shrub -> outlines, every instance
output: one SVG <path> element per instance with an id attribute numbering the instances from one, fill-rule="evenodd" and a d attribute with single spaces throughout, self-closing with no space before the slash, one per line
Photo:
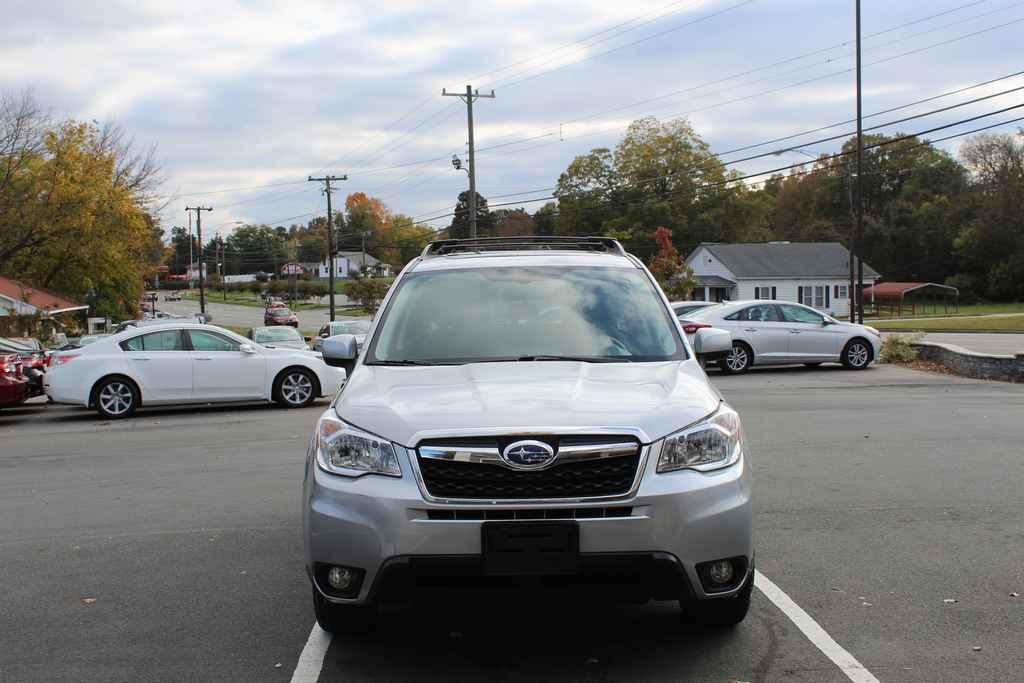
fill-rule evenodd
<path id="1" fill-rule="evenodd" d="M 343 293 L 348 297 L 356 301 L 365 310 L 372 315 L 375 314 L 382 300 L 389 290 L 391 280 L 382 278 L 357 277 L 343 283 Z"/>
<path id="2" fill-rule="evenodd" d="M 895 334 L 887 336 L 883 342 L 880 354 L 880 361 L 886 363 L 908 363 L 917 359 L 917 350 L 911 345 L 923 338 L 923 334 L 917 333 L 915 334 Z"/>

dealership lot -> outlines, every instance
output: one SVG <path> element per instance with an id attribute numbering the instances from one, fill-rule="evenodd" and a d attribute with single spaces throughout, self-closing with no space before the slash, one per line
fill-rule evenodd
<path id="1" fill-rule="evenodd" d="M 268 406 L 143 411 L 133 420 L 104 423 L 85 410 L 35 403 L 0 413 L 0 574 L 6 578 L 4 609 L 0 611 L 0 680 L 291 679 L 313 624 L 301 554 L 300 493 L 304 449 L 319 408 L 288 412 Z M 1024 600 L 1010 593 L 1024 594 L 1024 450 L 1024 391 L 1020 387 L 880 366 L 858 374 L 834 368 L 757 370 L 745 376 L 711 378 L 742 415 L 755 453 L 758 569 L 879 680 L 1010 680 L 1024 670 Z M 755 591 L 753 612 L 737 630 L 716 632 L 680 627 L 672 606 L 606 607 L 568 603 L 523 604 L 454 602 L 444 608 L 389 608 L 374 636 L 333 640 L 322 655 L 322 679 L 433 679 L 848 680 L 844 673 L 762 591 Z"/>

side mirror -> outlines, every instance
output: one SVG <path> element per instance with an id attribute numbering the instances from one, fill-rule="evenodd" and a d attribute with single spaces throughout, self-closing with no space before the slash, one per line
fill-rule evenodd
<path id="1" fill-rule="evenodd" d="M 822 326 L 825 327 L 832 325 L 837 324 L 837 321 L 827 317 L 825 317 L 822 322 Z"/>
<path id="2" fill-rule="evenodd" d="M 251 354 L 256 353 L 256 349 L 252 344 L 244 343 L 239 346 L 239 350 L 244 353 Z"/>
<path id="3" fill-rule="evenodd" d="M 694 352 L 702 359 L 706 360 L 727 355 L 732 350 L 732 337 L 729 331 L 716 328 L 704 328 L 697 330 L 694 340 Z"/>
<path id="4" fill-rule="evenodd" d="M 349 361 L 354 360 L 358 355 L 357 343 L 355 335 L 344 334 L 328 337 L 323 341 L 321 351 L 325 361 L 329 365 L 342 365 L 344 361 Z"/>

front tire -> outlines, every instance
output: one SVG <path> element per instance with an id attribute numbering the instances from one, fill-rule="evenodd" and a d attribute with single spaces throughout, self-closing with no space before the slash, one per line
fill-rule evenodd
<path id="1" fill-rule="evenodd" d="M 129 417 L 134 414 L 140 403 L 140 392 L 133 382 L 123 377 L 110 377 L 104 379 L 96 386 L 94 396 L 94 405 L 98 413 L 103 417 L 109 419 L 121 419 Z"/>
<path id="2" fill-rule="evenodd" d="M 841 360 L 844 367 L 849 370 L 864 370 L 869 366 L 873 359 L 873 352 L 871 346 L 866 340 L 860 338 L 856 338 L 849 341 L 842 351 Z"/>
<path id="3" fill-rule="evenodd" d="M 322 596 L 315 586 L 312 586 L 313 604 L 316 621 L 321 628 L 331 634 L 363 634 L 372 630 L 376 622 L 377 614 L 376 604 L 360 605 L 336 604 L 328 601 Z"/>
<path id="4" fill-rule="evenodd" d="M 744 342 L 738 341 L 734 341 L 730 353 L 722 360 L 720 365 L 724 372 L 731 374 L 740 374 L 746 372 L 752 366 L 754 354 L 750 346 Z"/>
<path id="5" fill-rule="evenodd" d="M 276 379 L 273 394 L 275 401 L 286 408 L 302 408 L 311 404 L 316 398 L 317 393 L 316 380 L 308 370 L 297 368 L 289 368 L 282 372 Z"/>

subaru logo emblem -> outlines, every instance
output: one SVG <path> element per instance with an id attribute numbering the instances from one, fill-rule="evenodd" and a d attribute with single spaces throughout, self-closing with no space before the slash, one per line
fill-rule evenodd
<path id="1" fill-rule="evenodd" d="M 502 460 L 511 468 L 525 470 L 540 469 L 550 464 L 555 458 L 554 449 L 544 442 L 529 440 L 515 442 L 507 446 L 501 453 Z"/>

